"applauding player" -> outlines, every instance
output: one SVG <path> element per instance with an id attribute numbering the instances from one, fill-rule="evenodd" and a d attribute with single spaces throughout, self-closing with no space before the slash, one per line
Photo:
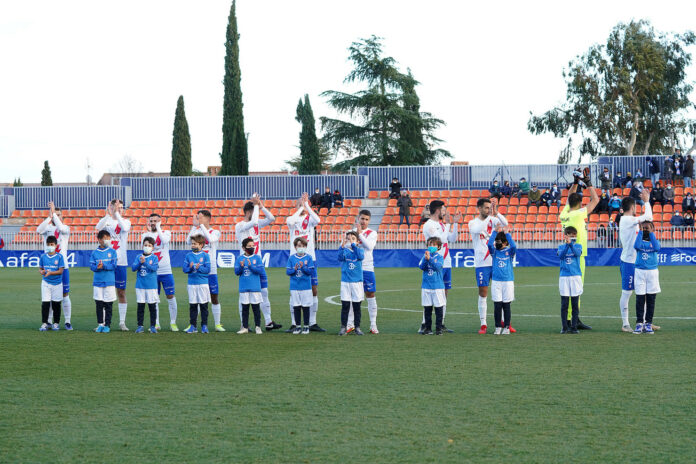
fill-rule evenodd
<path id="1" fill-rule="evenodd" d="M 177 301 L 175 295 L 175 287 L 174 278 L 172 272 L 169 250 L 171 239 L 171 232 L 163 230 L 161 226 L 162 220 L 159 214 L 154 213 L 149 216 L 148 223 L 148 230 L 142 234 L 141 243 L 144 243 L 146 238 L 152 238 L 154 245 L 154 254 L 157 258 L 159 263 L 157 271 L 157 282 L 158 294 L 163 287 L 168 303 L 170 318 L 170 326 L 172 331 L 176 332 L 179 330 L 176 323 L 177 315 Z M 156 324 L 156 329 L 160 330 L 159 313 L 159 302 L 156 306 L 157 313 Z"/>

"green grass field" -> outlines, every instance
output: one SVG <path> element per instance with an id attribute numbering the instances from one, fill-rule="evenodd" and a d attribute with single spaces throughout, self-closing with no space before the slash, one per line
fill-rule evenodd
<path id="1" fill-rule="evenodd" d="M 512 321 L 519 333 L 509 336 L 479 335 L 473 270 L 455 269 L 446 323 L 456 334 L 426 337 L 415 334 L 420 322 L 420 273 L 411 269 L 377 269 L 380 335 L 338 337 L 339 307 L 322 300 L 338 293 L 338 270 L 328 268 L 321 271 L 319 323 L 330 332 L 299 337 L 281 333 L 239 336 L 232 333 L 238 326 L 236 279 L 229 269 L 221 273 L 223 322 L 229 333 L 204 335 L 164 332 L 156 335 L 127 333 L 96 334 L 89 270 L 72 269 L 73 332 L 40 333 L 40 277 L 36 270 L 0 268 L 0 462 L 72 463 L 79 462 L 487 462 L 693 462 L 696 445 L 696 388 L 694 288 L 696 277 L 691 267 L 661 268 L 662 293 L 658 296 L 655 321 L 663 329 L 653 336 L 621 333 L 618 315 L 619 279 L 617 268 L 588 268 L 581 316 L 594 330 L 576 335 L 561 335 L 556 268 L 518 268 Z M 282 269 L 269 270 L 274 319 L 287 326 L 289 320 L 287 281 Z M 188 310 L 183 273 L 176 273 L 180 329 L 186 326 Z M 135 294 L 130 281 L 128 325 L 135 330 Z M 489 302 L 489 326 L 493 326 Z"/>

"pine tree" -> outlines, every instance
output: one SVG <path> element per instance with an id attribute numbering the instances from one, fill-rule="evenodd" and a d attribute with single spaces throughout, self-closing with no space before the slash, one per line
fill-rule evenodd
<path id="1" fill-rule="evenodd" d="M 47 160 L 44 162 L 44 166 L 41 172 L 41 186 L 51 186 L 53 185 L 50 167 L 48 162 Z"/>
<path id="2" fill-rule="evenodd" d="M 225 65 L 223 115 L 223 144 L 221 156 L 222 165 L 220 175 L 248 175 L 248 156 L 246 135 L 244 131 L 243 108 L 241 86 L 241 71 L 239 65 L 239 37 L 236 16 L 236 1 L 233 1 L 229 15 L 225 46 L 226 50 Z"/>
<path id="3" fill-rule="evenodd" d="M 315 121 L 308 95 L 305 94 L 303 103 L 302 99 L 299 100 L 296 112 L 296 120 L 302 124 L 300 135 L 300 155 L 298 169 L 300 175 L 320 174 L 322 167 L 322 162 L 318 140 L 316 134 Z"/>
<path id="4" fill-rule="evenodd" d="M 185 113 L 184 102 L 183 96 L 179 96 L 177 103 L 173 133 L 173 143 L 170 176 L 192 176 L 191 144 L 189 129 Z"/>
<path id="5" fill-rule="evenodd" d="M 21 187 L 24 185 L 19 177 L 15 179 L 13 183 L 13 187 Z"/>

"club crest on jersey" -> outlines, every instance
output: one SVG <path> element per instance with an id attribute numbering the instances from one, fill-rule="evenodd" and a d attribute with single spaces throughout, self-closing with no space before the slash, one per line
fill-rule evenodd
<path id="1" fill-rule="evenodd" d="M 202 256 L 200 259 L 199 257 L 199 262 L 202 263 L 203 263 L 204 260 Z"/>
<path id="2" fill-rule="evenodd" d="M 55 260 L 54 263 L 54 265 L 58 265 L 58 260 Z"/>

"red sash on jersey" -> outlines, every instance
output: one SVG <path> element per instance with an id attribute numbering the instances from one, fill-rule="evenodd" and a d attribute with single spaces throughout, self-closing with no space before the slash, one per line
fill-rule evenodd
<path id="1" fill-rule="evenodd" d="M 448 243 L 444 243 L 443 245 L 445 252 L 444 250 L 443 258 L 445 258 L 448 256 L 449 252 L 449 250 Z M 442 228 L 443 234 L 445 230 L 445 224 L 441 222 L 440 221 L 440 225 Z"/>
<path id="2" fill-rule="evenodd" d="M 156 246 L 161 246 L 161 240 L 159 235 L 158 233 L 155 243 Z M 158 251 L 154 253 L 157 257 L 159 262 L 162 258 L 162 252 L 160 251 Z"/>
<path id="3" fill-rule="evenodd" d="M 302 229 L 305 230 L 307 229 L 309 222 L 310 217 L 308 213 L 302 223 Z"/>
<path id="4" fill-rule="evenodd" d="M 253 228 L 255 236 L 258 237 L 256 238 L 258 239 L 253 242 L 255 247 L 255 254 L 258 254 L 260 250 L 260 240 L 258 240 L 259 234 L 259 228 L 258 226 L 254 226 Z"/>
<path id="5" fill-rule="evenodd" d="M 118 250 L 120 247 L 120 241 L 118 240 L 112 240 L 111 243 L 112 247 L 114 250 Z M 117 225 L 114 231 L 116 235 L 119 235 L 121 231 L 120 225 Z"/>
<path id="6" fill-rule="evenodd" d="M 488 224 L 487 229 L 488 236 L 489 238 L 492 233 L 493 229 L 492 225 L 492 221 L 489 221 Z M 484 261 L 489 255 L 490 257 L 490 251 L 486 245 L 486 253 L 484 257 Z M 488 239 L 482 234 L 480 234 L 480 239 L 481 239 L 487 242 Z"/>
<path id="7" fill-rule="evenodd" d="M 58 240 L 60 233 L 58 229 L 56 228 L 54 232 L 54 235 L 57 240 Z M 59 253 L 61 252 L 60 246 L 58 241 L 57 243 L 58 243 L 56 247 L 56 252 Z"/>

